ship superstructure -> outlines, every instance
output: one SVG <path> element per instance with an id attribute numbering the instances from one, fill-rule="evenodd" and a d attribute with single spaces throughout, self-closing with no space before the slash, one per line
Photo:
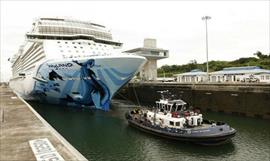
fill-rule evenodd
<path id="1" fill-rule="evenodd" d="M 111 32 L 104 26 L 95 23 L 70 19 L 54 18 L 38 18 L 33 24 L 32 30 L 26 34 L 26 41 L 20 48 L 18 52 L 12 59 L 12 72 L 13 76 L 10 81 L 10 86 L 20 95 L 25 99 L 39 100 L 51 103 L 72 105 L 89 106 L 94 106 L 99 109 L 108 110 L 110 101 L 115 92 L 121 88 L 125 84 L 135 75 L 145 62 L 145 58 L 139 56 L 124 54 L 119 51 L 122 45 L 122 43 L 113 40 Z"/>

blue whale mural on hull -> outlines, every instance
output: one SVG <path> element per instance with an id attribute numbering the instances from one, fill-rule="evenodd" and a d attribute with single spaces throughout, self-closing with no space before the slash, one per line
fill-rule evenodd
<path id="1" fill-rule="evenodd" d="M 62 62 L 48 61 L 44 63 L 40 66 L 36 75 L 35 80 L 34 88 L 32 94 L 32 96 L 41 101 L 50 103 L 55 104 L 73 105 L 81 107 L 84 106 L 94 106 L 95 108 L 107 111 L 109 110 L 110 99 L 111 99 L 114 93 L 131 79 L 137 70 L 137 68 L 116 68 L 112 66 L 108 66 L 104 60 L 87 59 L 78 61 L 77 60 L 73 60 L 66 62 Z M 124 73 L 120 71 L 126 71 Z"/>
<path id="2" fill-rule="evenodd" d="M 83 84 L 80 86 L 85 88 L 81 88 L 80 91 L 84 90 L 88 90 L 87 91 L 83 93 L 85 93 L 84 99 L 80 101 L 83 103 L 89 101 L 87 100 L 87 96 L 90 93 L 92 100 L 96 108 L 105 110 L 105 111 L 109 110 L 110 94 L 108 87 L 100 80 L 98 80 L 96 75 L 93 70 L 90 69 L 95 66 L 95 62 L 94 59 L 91 59 L 83 63 L 79 63 L 78 61 L 72 61 L 81 66 L 80 72 L 81 74 L 80 76 Z M 84 79 L 87 78 L 90 77 L 90 79 Z"/>

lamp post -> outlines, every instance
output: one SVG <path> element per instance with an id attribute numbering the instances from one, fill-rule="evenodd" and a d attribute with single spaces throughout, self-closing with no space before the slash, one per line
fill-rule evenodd
<path id="1" fill-rule="evenodd" d="M 203 20 L 205 21 L 206 29 L 206 50 L 207 64 L 207 82 L 209 82 L 209 73 L 208 58 L 208 35 L 207 24 L 207 20 L 210 20 L 212 18 L 209 16 L 203 16 L 202 19 Z"/>
<path id="2" fill-rule="evenodd" d="M 162 69 L 163 75 L 163 81 L 165 81 L 165 72 L 163 68 L 162 67 L 159 69 Z"/>
<path id="3" fill-rule="evenodd" d="M 165 72 L 163 68 L 163 77 L 165 80 Z"/>

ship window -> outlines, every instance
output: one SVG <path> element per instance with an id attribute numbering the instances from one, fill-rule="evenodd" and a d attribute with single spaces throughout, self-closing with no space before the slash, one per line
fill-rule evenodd
<path id="1" fill-rule="evenodd" d="M 78 44 L 81 44 L 79 41 Z"/>
<path id="2" fill-rule="evenodd" d="M 74 48 L 77 48 L 75 45 Z"/>
<path id="3" fill-rule="evenodd" d="M 80 48 L 82 49 L 84 47 L 81 46 Z"/>
<path id="4" fill-rule="evenodd" d="M 68 42 L 65 42 L 66 45 Z"/>
<path id="5" fill-rule="evenodd" d="M 174 123 L 173 121 L 172 121 L 170 121 L 170 125 L 172 125 L 173 127 Z"/>
<path id="6" fill-rule="evenodd" d="M 176 126 L 180 126 L 180 122 L 176 122 Z"/>
<path id="7" fill-rule="evenodd" d="M 72 42 L 72 44 L 75 44 L 75 42 Z"/>
<path id="8" fill-rule="evenodd" d="M 59 43 L 60 43 L 60 41 L 56 42 Z"/>

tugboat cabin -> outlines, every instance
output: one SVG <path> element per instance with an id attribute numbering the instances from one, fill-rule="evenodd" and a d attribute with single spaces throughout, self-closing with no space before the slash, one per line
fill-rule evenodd
<path id="1" fill-rule="evenodd" d="M 202 115 L 203 114 L 199 114 L 199 112 L 191 110 L 187 110 L 186 103 L 182 100 L 175 100 L 171 101 L 166 99 L 161 99 L 160 101 L 156 101 L 156 109 L 152 111 L 147 111 L 146 115 L 146 119 L 153 125 L 156 125 L 161 127 L 162 128 L 166 128 L 164 127 L 171 128 L 180 129 L 186 127 L 194 127 L 199 126 L 201 125 L 203 120 Z"/>
<path id="2" fill-rule="evenodd" d="M 187 103 L 182 100 L 178 99 L 180 100 L 174 100 L 162 99 L 158 101 L 156 101 L 156 109 L 157 107 L 158 111 L 165 112 L 175 112 L 182 111 L 186 110 L 186 105 Z"/>

